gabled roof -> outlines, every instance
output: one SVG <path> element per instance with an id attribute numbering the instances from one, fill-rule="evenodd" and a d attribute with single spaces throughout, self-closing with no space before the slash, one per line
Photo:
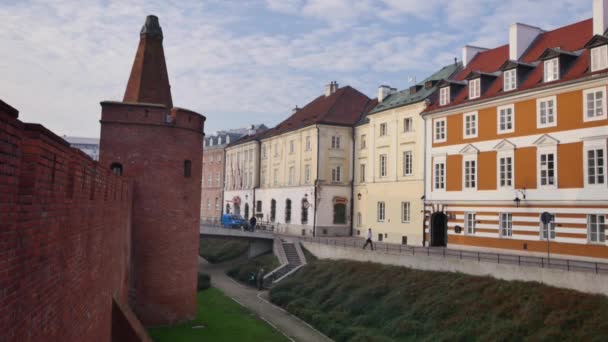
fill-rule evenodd
<path id="1" fill-rule="evenodd" d="M 409 88 L 400 91 L 392 94 L 385 98 L 382 103 L 378 103 L 369 113 L 360 120 L 358 124 L 364 124 L 369 122 L 368 117 L 370 115 L 390 109 L 396 108 L 419 102 L 424 100 L 431 96 L 436 90 L 443 80 L 448 80 L 459 71 L 462 70 L 462 63 L 452 63 L 452 64 L 445 66 L 415 85 L 418 89 L 415 93 L 411 93 Z M 435 81 L 435 85 L 430 88 L 426 88 L 425 83 L 429 81 Z"/>
<path id="2" fill-rule="evenodd" d="M 436 100 L 422 113 L 436 112 L 443 109 L 447 109 L 470 102 L 476 103 L 505 94 L 515 94 L 522 91 L 544 86 L 550 84 L 556 84 L 577 79 L 586 76 L 589 68 L 589 50 L 585 49 L 585 45 L 590 41 L 593 36 L 592 18 L 583 21 L 541 33 L 524 53 L 518 61 L 509 60 L 509 45 L 504 45 L 478 53 L 461 72 L 455 76 L 455 80 L 465 80 L 472 72 L 489 73 L 499 72 L 499 76 L 490 84 L 479 98 L 468 100 L 468 87 L 462 87 L 447 106 L 439 106 Z M 549 83 L 543 81 L 543 63 L 539 63 L 541 58 L 550 53 L 555 53 L 568 56 L 572 61 L 560 79 Z M 529 70 L 519 84 L 516 90 L 512 90 L 507 93 L 503 92 L 503 74 L 499 71 L 514 67 L 523 66 Z"/>
<path id="3" fill-rule="evenodd" d="M 329 96 L 321 95 L 297 111 L 273 128 L 269 130 L 259 138 L 262 139 L 268 138 L 315 124 L 321 124 L 345 126 L 351 126 L 358 122 L 362 115 L 373 108 L 376 100 L 372 100 L 362 93 L 348 85 L 337 90 Z"/>

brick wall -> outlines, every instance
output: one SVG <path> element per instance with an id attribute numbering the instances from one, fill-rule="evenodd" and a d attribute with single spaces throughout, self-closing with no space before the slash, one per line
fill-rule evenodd
<path id="1" fill-rule="evenodd" d="M 78 150 L 70 148 L 66 142 L 40 125 L 21 123 L 15 110 L 0 100 L 0 341 L 111 341 L 113 299 L 126 304 L 128 295 L 131 235 L 132 184 L 128 178 L 115 176 Z"/>

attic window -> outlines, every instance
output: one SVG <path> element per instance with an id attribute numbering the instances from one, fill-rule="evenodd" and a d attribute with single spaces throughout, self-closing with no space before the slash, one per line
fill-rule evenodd
<path id="1" fill-rule="evenodd" d="M 441 106 L 446 105 L 450 102 L 450 88 L 448 87 L 444 87 L 440 89 L 440 104 Z"/>
<path id="2" fill-rule="evenodd" d="M 559 60 L 558 58 L 554 58 L 544 62 L 544 82 L 549 82 L 554 81 L 559 79 Z"/>
<path id="3" fill-rule="evenodd" d="M 608 68 L 608 45 L 605 45 L 597 47 L 591 49 L 591 72 L 602 70 Z"/>
<path id="4" fill-rule="evenodd" d="M 469 99 L 475 99 L 480 97 L 480 78 L 477 78 L 470 81 L 469 82 Z"/>
<path id="5" fill-rule="evenodd" d="M 503 85 L 503 90 L 505 91 L 509 91 L 513 90 L 517 88 L 517 69 L 512 69 L 504 72 L 503 77 L 504 84 Z"/>

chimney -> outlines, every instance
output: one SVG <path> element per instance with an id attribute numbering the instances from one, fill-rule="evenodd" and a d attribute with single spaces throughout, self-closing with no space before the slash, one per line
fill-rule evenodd
<path id="1" fill-rule="evenodd" d="M 301 109 L 296 105 L 292 110 L 292 114 L 294 114 Z"/>
<path id="2" fill-rule="evenodd" d="M 331 81 L 330 84 L 326 85 L 325 90 L 325 96 L 327 97 L 331 95 L 337 91 L 338 87 L 338 83 L 335 81 Z"/>
<path id="3" fill-rule="evenodd" d="M 386 85 L 380 85 L 378 89 L 378 102 L 381 103 L 382 103 L 384 99 L 395 92 L 396 92 L 396 88 L 391 88 L 390 86 Z"/>
<path id="4" fill-rule="evenodd" d="M 608 0 L 593 0 L 593 35 L 603 35 L 608 27 Z"/>
<path id="5" fill-rule="evenodd" d="M 537 27 L 531 26 L 524 24 L 519 23 L 515 23 L 510 26 L 509 35 L 509 59 L 517 61 L 523 54 L 537 37 L 539 34 L 543 33 L 543 30 Z"/>
<path id="6" fill-rule="evenodd" d="M 485 48 L 468 45 L 467 45 L 463 47 L 462 52 L 462 59 L 463 67 L 466 67 L 473 58 L 474 58 L 477 53 L 482 52 L 488 50 Z"/>
<path id="7" fill-rule="evenodd" d="M 251 125 L 249 131 L 248 130 L 248 135 L 251 136 L 255 135 L 256 132 L 255 125 Z"/>
<path id="8" fill-rule="evenodd" d="M 140 40 L 123 100 L 125 102 L 145 103 L 162 104 L 170 108 L 172 107 L 172 99 L 164 53 L 162 42 L 163 38 L 163 34 L 157 17 L 153 15 L 149 15 L 146 19 L 145 23 L 140 32 Z"/>

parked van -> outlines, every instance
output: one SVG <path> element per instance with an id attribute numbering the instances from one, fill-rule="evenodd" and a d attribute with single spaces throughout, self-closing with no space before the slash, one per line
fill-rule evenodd
<path id="1" fill-rule="evenodd" d="M 243 217 L 239 215 L 227 214 L 223 214 L 221 220 L 221 225 L 226 228 L 241 228 L 243 229 L 247 227 L 247 222 Z"/>

